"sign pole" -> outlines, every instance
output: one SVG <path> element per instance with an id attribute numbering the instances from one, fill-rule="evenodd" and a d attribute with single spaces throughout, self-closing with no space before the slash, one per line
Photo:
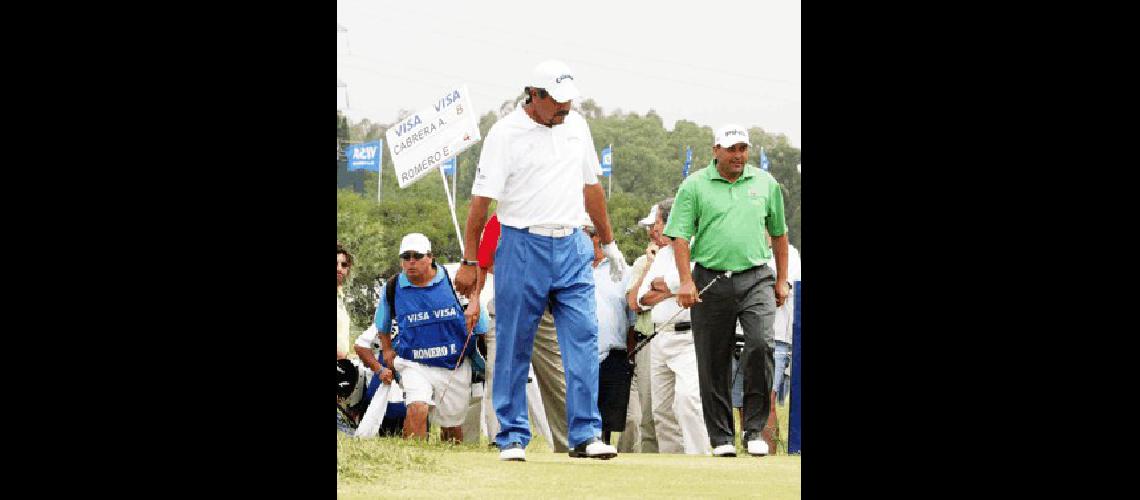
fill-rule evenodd
<path id="1" fill-rule="evenodd" d="M 613 172 L 613 156 L 612 143 L 610 143 L 609 148 L 611 157 L 610 164 L 609 187 L 609 193 L 606 198 L 612 198 L 612 180 L 614 175 Z"/>
<path id="2" fill-rule="evenodd" d="M 445 192 L 445 196 L 448 202 L 455 231 L 457 236 L 457 240 L 459 244 L 461 253 L 461 258 L 465 251 L 463 238 L 458 226 L 454 202 L 449 189 L 447 179 L 442 167 L 436 169 L 439 171 Z"/>

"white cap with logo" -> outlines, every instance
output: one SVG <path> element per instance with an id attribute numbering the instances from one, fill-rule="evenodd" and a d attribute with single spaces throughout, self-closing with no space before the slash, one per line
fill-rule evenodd
<path id="1" fill-rule="evenodd" d="M 565 63 L 555 60 L 547 60 L 537 65 L 533 70 L 527 86 L 545 89 L 557 102 L 562 103 L 578 98 L 581 94 L 574 82 L 573 72 Z"/>
<path id="2" fill-rule="evenodd" d="M 651 208 L 649 214 L 643 219 L 638 222 L 638 225 L 646 227 L 651 226 L 656 222 L 657 215 L 658 209 L 658 205 L 654 204 Z"/>
<path id="3" fill-rule="evenodd" d="M 714 145 L 724 148 L 728 148 L 740 143 L 750 144 L 748 131 L 744 128 L 734 124 L 729 124 L 723 126 L 716 131 L 714 138 Z"/>
<path id="4" fill-rule="evenodd" d="M 399 249 L 399 254 L 402 254 L 407 251 L 411 251 L 426 254 L 431 252 L 431 244 L 427 237 L 421 233 L 408 233 L 402 240 Z"/>

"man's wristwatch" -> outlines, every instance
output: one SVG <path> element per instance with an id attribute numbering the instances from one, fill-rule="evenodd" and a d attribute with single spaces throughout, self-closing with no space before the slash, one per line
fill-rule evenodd
<path id="1" fill-rule="evenodd" d="M 478 261 L 472 261 L 464 259 L 461 259 L 461 264 L 464 265 L 472 266 L 476 266 L 478 265 Z"/>

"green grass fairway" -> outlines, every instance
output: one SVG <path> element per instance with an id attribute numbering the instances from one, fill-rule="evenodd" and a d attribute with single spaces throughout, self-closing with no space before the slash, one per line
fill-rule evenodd
<path id="1" fill-rule="evenodd" d="M 800 457 L 782 455 L 759 458 L 743 455 L 732 458 L 720 458 L 666 454 L 622 454 L 608 461 L 570 458 L 565 453 L 552 453 L 539 436 L 528 446 L 526 462 L 500 462 L 497 451 L 485 445 L 446 445 L 434 440 L 427 442 L 406 441 L 396 438 L 357 440 L 338 434 L 337 443 L 338 480 L 337 487 L 338 498 L 559 498 L 641 498 L 645 497 L 692 498 L 759 497 L 775 499 L 799 499 L 801 490 Z"/>

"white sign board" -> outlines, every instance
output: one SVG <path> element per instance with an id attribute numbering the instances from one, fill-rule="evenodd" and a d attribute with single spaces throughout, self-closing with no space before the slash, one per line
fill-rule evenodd
<path id="1" fill-rule="evenodd" d="M 399 186 L 404 188 L 419 180 L 446 161 L 473 145 L 481 139 L 476 114 L 471 102 L 467 86 L 463 86 L 448 91 L 429 107 L 419 111 L 391 127 L 386 133 L 387 141 Z"/>

